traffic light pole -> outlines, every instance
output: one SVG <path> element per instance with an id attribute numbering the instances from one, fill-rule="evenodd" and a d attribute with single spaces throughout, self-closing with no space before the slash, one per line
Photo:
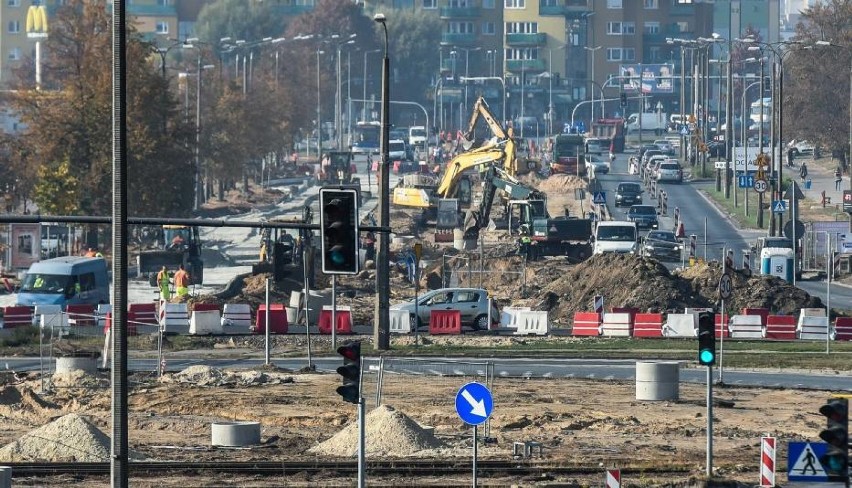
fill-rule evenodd
<path id="1" fill-rule="evenodd" d="M 365 430 L 366 403 L 364 397 L 359 397 L 358 410 L 358 424 L 359 436 L 358 459 L 358 488 L 364 488 L 366 483 L 365 462 L 365 439 L 366 435 Z"/>
<path id="2" fill-rule="evenodd" d="M 706 401 L 707 419 L 706 459 L 706 476 L 711 478 L 713 471 L 713 400 L 712 377 L 712 365 L 707 365 L 707 376 L 706 380 L 707 384 L 707 397 Z"/>

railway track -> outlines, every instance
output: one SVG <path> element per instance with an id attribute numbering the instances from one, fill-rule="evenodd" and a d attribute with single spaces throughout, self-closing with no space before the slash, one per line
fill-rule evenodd
<path id="1" fill-rule="evenodd" d="M 357 475 L 357 461 L 316 461 L 312 462 L 292 461 L 273 462 L 267 461 L 249 462 L 167 462 L 153 461 L 131 462 L 129 466 L 130 473 L 137 476 L 149 474 L 176 473 L 218 473 L 272 475 L 285 475 L 299 473 L 335 473 L 339 475 Z M 427 476 L 469 473 L 472 468 L 470 459 L 453 460 L 388 460 L 367 462 L 366 469 L 370 475 Z M 602 468 L 595 466 L 566 466 L 551 462 L 529 461 L 477 460 L 477 466 L 479 475 L 523 476 L 536 475 L 580 475 L 601 473 Z M 32 476 L 74 475 L 78 476 L 95 475 L 105 475 L 110 473 L 110 462 L 97 463 L 3 463 L 11 468 L 15 477 Z M 668 466 L 664 468 L 623 468 L 622 473 L 667 474 L 681 474 L 690 472 L 688 467 Z"/>

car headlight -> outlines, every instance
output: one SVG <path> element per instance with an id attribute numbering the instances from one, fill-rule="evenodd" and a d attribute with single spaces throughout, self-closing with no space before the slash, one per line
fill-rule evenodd
<path id="1" fill-rule="evenodd" d="M 679 251 L 683 249 L 684 248 L 680 245 L 675 245 L 673 249 L 676 251 Z"/>

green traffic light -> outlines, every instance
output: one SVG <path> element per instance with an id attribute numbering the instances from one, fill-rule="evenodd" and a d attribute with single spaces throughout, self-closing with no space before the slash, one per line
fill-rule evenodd
<path id="1" fill-rule="evenodd" d="M 713 364 L 714 362 L 714 352 L 710 350 L 701 350 L 699 355 L 700 361 L 703 364 Z"/>

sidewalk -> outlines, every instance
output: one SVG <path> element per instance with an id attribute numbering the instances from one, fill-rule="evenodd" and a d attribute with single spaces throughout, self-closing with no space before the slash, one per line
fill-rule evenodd
<path id="1" fill-rule="evenodd" d="M 831 202 L 826 204 L 825 209 L 835 209 L 838 213 L 842 212 L 842 200 L 843 190 L 850 190 L 850 179 L 848 175 L 843 175 L 840 190 L 836 190 L 834 168 L 828 169 L 831 159 L 817 162 L 810 158 L 796 158 L 796 168 L 790 168 L 784 167 L 784 175 L 794 177 L 808 201 L 805 205 L 816 208 L 822 208 L 822 191 Z M 806 162 L 808 169 L 808 175 L 807 179 L 811 180 L 811 188 L 807 190 L 798 175 L 801 162 Z"/>

